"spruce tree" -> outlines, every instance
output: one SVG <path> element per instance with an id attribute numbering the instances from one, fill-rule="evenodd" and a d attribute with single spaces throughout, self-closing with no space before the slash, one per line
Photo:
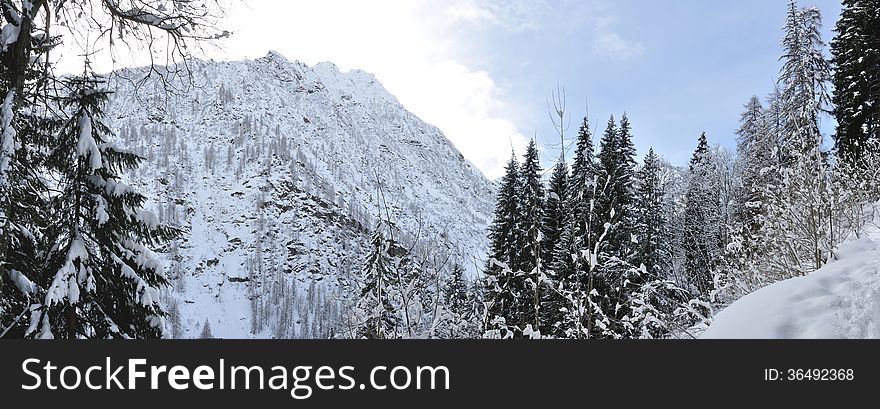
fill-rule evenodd
<path id="1" fill-rule="evenodd" d="M 711 153 L 705 133 L 702 133 L 690 163 L 689 169 L 690 177 L 687 191 L 685 195 L 684 234 L 683 243 L 685 258 L 685 267 L 692 293 L 707 302 L 714 288 L 713 276 L 721 258 L 723 246 L 720 222 L 721 216 L 718 185 L 719 173 Z"/>
<path id="2" fill-rule="evenodd" d="M 635 151 L 628 119 L 624 113 L 618 128 L 612 115 L 601 141 L 598 157 L 599 188 L 596 199 L 596 213 L 599 223 L 607 224 L 608 230 L 599 247 L 598 261 L 599 265 L 594 275 L 592 288 L 598 294 L 597 309 L 590 325 L 598 330 L 592 333 L 590 337 L 617 337 L 624 333 L 620 320 L 629 313 L 626 301 L 632 288 L 641 284 L 640 272 L 631 265 L 633 231 L 632 186 L 635 163 L 634 157 Z"/>
<path id="3" fill-rule="evenodd" d="M 493 222 L 489 228 L 490 253 L 486 271 L 493 271 L 497 268 L 491 260 L 506 264 L 512 269 L 518 268 L 519 255 L 518 246 L 521 241 L 520 224 L 519 186 L 520 182 L 519 164 L 513 154 L 506 167 L 504 176 L 501 181 L 497 197 Z"/>
<path id="4" fill-rule="evenodd" d="M 752 96 L 745 106 L 745 111 L 741 114 L 740 126 L 737 132 L 737 172 L 741 183 L 740 190 L 737 195 L 738 201 L 736 210 L 738 222 L 743 226 L 746 237 L 751 237 L 759 233 L 761 226 L 761 220 L 764 215 L 764 207 L 763 203 L 764 191 L 769 181 L 768 170 L 774 165 L 772 156 L 775 145 L 774 138 L 767 123 L 766 112 L 757 96 Z"/>
<path id="5" fill-rule="evenodd" d="M 60 98 L 60 105 L 69 116 L 57 134 L 53 149 L 46 158 L 46 167 L 57 176 L 58 194 L 51 199 L 51 222 L 45 231 L 47 241 L 51 246 L 46 258 L 46 271 L 38 277 L 37 285 L 45 290 L 41 306 L 35 309 L 27 336 L 42 338 L 156 338 L 165 335 L 164 312 L 159 297 L 159 289 L 167 284 L 162 265 L 149 248 L 174 237 L 177 231 L 159 224 L 155 215 L 141 208 L 147 199 L 120 181 L 120 174 L 136 167 L 142 159 L 136 155 L 115 149 L 109 142 L 110 130 L 104 123 L 104 109 L 109 93 L 102 78 L 89 74 L 64 81 L 68 95 Z"/>
<path id="6" fill-rule="evenodd" d="M 474 318 L 469 285 L 467 281 L 464 277 L 464 270 L 461 266 L 456 264 L 452 269 L 450 276 L 442 289 L 443 303 L 447 311 L 448 316 L 446 322 L 448 333 L 444 335 L 450 338 L 468 338 L 474 336 L 470 324 Z"/>
<path id="7" fill-rule="evenodd" d="M 520 289 L 521 298 L 517 300 L 520 311 L 519 325 L 522 330 L 530 324 L 536 331 L 539 327 L 540 309 L 540 293 L 544 272 L 544 264 L 542 260 L 542 255 L 544 208 L 545 195 L 538 151 L 534 138 L 528 145 L 520 171 L 520 191 L 519 195 L 520 205 L 520 222 L 519 229 L 522 235 L 521 242 L 519 247 L 520 261 L 517 266 L 521 273 L 521 278 L 516 282 Z"/>
<path id="8" fill-rule="evenodd" d="M 383 219 L 375 228 L 372 236 L 370 252 L 368 253 L 362 275 L 362 282 L 360 296 L 357 305 L 363 315 L 363 320 L 360 325 L 359 336 L 370 339 L 398 338 L 397 328 L 399 323 L 391 295 L 391 288 L 394 284 L 395 277 L 392 273 L 393 263 L 390 252 L 395 243 L 391 238 L 386 237 L 386 224 Z M 394 228 L 389 224 L 388 229 Z"/>
<path id="9" fill-rule="evenodd" d="M 596 232 L 590 222 L 596 184 L 596 166 L 592 139 L 587 118 L 584 119 L 578 133 L 574 161 L 572 167 L 572 173 L 567 185 L 565 197 L 565 213 L 564 222 L 560 239 L 554 250 L 554 262 L 551 268 L 558 281 L 564 281 L 575 274 L 574 260 L 579 252 L 581 245 L 588 246 L 590 240 L 585 238 L 589 232 Z"/>
<path id="10" fill-rule="evenodd" d="M 737 156 L 734 174 L 739 181 L 735 195 L 733 221 L 730 227 L 732 237 L 725 260 L 732 280 L 730 290 L 739 293 L 751 291 L 761 286 L 756 278 L 756 273 L 763 269 L 758 261 L 766 251 L 766 240 L 768 236 L 765 226 L 768 215 L 768 201 L 767 188 L 777 183 L 774 158 L 774 154 L 779 138 L 774 131 L 775 113 L 771 110 L 776 102 L 771 100 L 771 109 L 764 109 L 758 97 L 753 96 L 745 106 L 745 111 L 741 114 L 740 126 L 737 132 Z"/>
<path id="11" fill-rule="evenodd" d="M 620 146 L 619 135 L 614 117 L 612 114 L 600 141 L 599 150 L 597 157 L 597 188 L 595 208 L 599 219 L 604 223 L 611 223 L 612 227 L 619 220 L 622 213 L 622 203 L 618 203 L 622 199 L 619 194 L 618 178 L 619 172 Z"/>
<path id="12" fill-rule="evenodd" d="M 547 196 L 543 213 L 544 213 L 543 228 L 542 257 L 543 265 L 548 266 L 555 266 L 555 250 L 564 229 L 565 223 L 567 196 L 567 189 L 569 174 L 568 164 L 561 160 L 554 167 L 549 182 Z"/>
<path id="13" fill-rule="evenodd" d="M 43 254 L 46 250 L 46 241 L 42 236 L 42 226 L 47 225 L 46 185 L 41 171 L 49 142 L 57 130 L 58 120 L 41 114 L 46 111 L 39 108 L 47 104 L 45 91 L 50 79 L 46 74 L 50 67 L 43 56 L 58 44 L 58 38 L 46 36 L 34 23 L 34 13 L 23 13 L 10 4 L 0 22 L 5 37 L 0 48 L 0 337 L 21 338 L 27 329 L 31 305 L 40 303 L 37 282 L 43 266 Z"/>
<path id="14" fill-rule="evenodd" d="M 841 16 L 836 26 L 837 35 L 831 44 L 832 61 L 835 67 L 833 78 L 834 90 L 833 100 L 835 107 L 834 112 L 837 122 L 837 129 L 834 135 L 837 154 L 846 162 L 858 162 L 869 140 L 876 140 L 880 131 L 880 0 L 843 0 Z"/>
<path id="15" fill-rule="evenodd" d="M 655 279 L 665 276 L 670 272 L 672 252 L 669 246 L 671 233 L 666 214 L 665 193 L 661 178 L 660 158 L 654 153 L 653 149 L 649 149 L 642 166 L 636 173 L 634 195 L 634 212 L 636 241 L 632 262 L 633 266 L 644 266 L 649 275 L 646 279 Z"/>
<path id="16" fill-rule="evenodd" d="M 632 217 L 631 213 L 632 197 L 632 186 L 635 164 L 635 150 L 628 118 L 624 113 L 618 129 L 612 116 L 600 143 L 600 151 L 598 155 L 599 169 L 599 192 L 596 199 L 596 208 L 599 219 L 612 224 L 611 230 L 608 235 L 604 248 L 609 253 L 624 259 L 631 239 Z"/>
<path id="17" fill-rule="evenodd" d="M 203 324 L 203 327 L 201 332 L 199 336 L 200 339 L 213 339 L 214 337 L 211 328 L 209 320 L 206 318 Z"/>
<path id="18" fill-rule="evenodd" d="M 544 319 L 545 325 L 542 331 L 552 336 L 578 338 L 584 336 L 586 327 L 587 283 L 591 260 L 584 256 L 584 251 L 592 250 L 592 244 L 598 236 L 595 226 L 596 220 L 593 216 L 594 195 L 596 187 L 596 167 L 593 144 L 588 120 L 585 116 L 578 132 L 574 160 L 572 166 L 572 173 L 566 188 L 563 224 L 560 238 L 554 249 L 553 263 L 550 270 L 550 289 L 545 293 Z"/>
<path id="19" fill-rule="evenodd" d="M 487 329 L 494 330 L 510 325 L 516 325 L 519 294 L 517 283 L 517 273 L 521 256 L 518 248 L 522 242 L 520 206 L 520 170 L 516 157 L 513 153 L 507 165 L 505 174 L 501 181 L 497 197 L 494 219 L 489 228 L 490 249 L 485 269 L 486 281 L 484 288 L 484 298 L 487 304 Z"/>

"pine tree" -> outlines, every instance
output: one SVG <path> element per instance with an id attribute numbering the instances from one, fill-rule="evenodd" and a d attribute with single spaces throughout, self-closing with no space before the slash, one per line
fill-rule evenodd
<path id="1" fill-rule="evenodd" d="M 812 7 L 797 9 L 796 0 L 790 0 L 784 35 L 782 43 L 784 49 L 783 64 L 779 81 L 781 85 L 782 100 L 784 108 L 784 144 L 785 154 L 789 155 L 813 150 L 814 146 L 821 145 L 821 136 L 818 125 L 819 119 L 824 107 L 829 101 L 827 86 L 830 75 L 829 63 L 824 56 L 823 48 L 825 44 L 821 38 L 821 16 L 818 9 Z"/>
<path id="2" fill-rule="evenodd" d="M 519 228 L 523 235 L 519 248 L 520 260 L 518 268 L 522 274 L 516 285 L 520 287 L 521 298 L 516 301 L 521 310 L 518 315 L 520 328 L 523 329 L 530 324 L 536 331 L 539 327 L 540 309 L 540 290 L 543 284 L 544 266 L 542 259 L 543 251 L 541 247 L 543 240 L 542 236 L 544 215 L 543 213 L 545 197 L 538 151 L 534 138 L 528 145 L 520 171 L 520 224 Z"/>
<path id="3" fill-rule="evenodd" d="M 443 300 L 443 304 L 448 311 L 447 326 L 448 333 L 444 335 L 451 339 L 460 338 L 468 338 L 474 335 L 471 327 L 471 323 L 474 319 L 469 286 L 467 281 L 464 277 L 464 269 L 459 265 L 455 265 L 453 268 L 449 278 L 442 290 Z"/>
<path id="4" fill-rule="evenodd" d="M 838 124 L 835 136 L 835 146 L 838 154 L 844 161 L 857 162 L 861 159 L 863 150 L 869 146 L 868 141 L 877 139 L 880 132 L 880 11 L 880 0 L 844 0 L 841 16 L 836 25 L 837 35 L 830 45 L 835 69 L 833 78 L 834 90 L 833 100 L 835 107 L 834 113 Z"/>
<path id="5" fill-rule="evenodd" d="M 565 197 L 565 211 L 564 224 L 559 242 L 554 250 L 554 264 L 551 266 L 557 281 L 566 281 L 571 276 L 575 274 L 573 255 L 577 255 L 581 244 L 589 245 L 589 239 L 584 239 L 588 233 L 595 230 L 589 220 L 592 209 L 596 184 L 596 166 L 592 139 L 587 118 L 584 119 L 578 133 L 574 162 L 572 166 L 572 173 L 567 186 Z"/>
<path id="6" fill-rule="evenodd" d="M 41 338 L 155 338 L 165 335 L 164 312 L 159 297 L 159 289 L 167 283 L 161 263 L 148 247 L 157 245 L 173 238 L 178 232 L 158 223 L 156 216 L 142 208 L 146 198 L 121 182 L 119 174 L 135 168 L 142 159 L 136 155 L 118 150 L 107 142 L 111 132 L 104 122 L 103 110 L 109 95 L 102 78 L 89 74 L 64 81 L 69 94 L 59 101 L 69 116 L 57 136 L 55 148 L 47 158 L 47 167 L 57 175 L 60 192 L 52 201 L 52 222 L 46 232 L 52 246 L 47 258 L 47 274 L 41 276 L 38 285 L 46 290 L 43 304 L 33 319 L 29 335 Z"/>
<path id="7" fill-rule="evenodd" d="M 361 290 L 358 305 L 364 317 L 359 329 L 359 336 L 370 339 L 376 339 L 397 338 L 398 319 L 395 307 L 392 302 L 391 288 L 394 284 L 394 276 L 391 271 L 392 263 L 390 252 L 395 243 L 392 238 L 386 238 L 386 226 L 383 220 L 375 228 L 371 242 L 371 250 L 367 257 L 363 273 Z M 387 229 L 394 228 L 388 224 Z"/>
<path id="8" fill-rule="evenodd" d="M 736 209 L 737 218 L 743 229 L 742 233 L 747 241 L 759 233 L 762 227 L 762 219 L 765 215 L 764 190 L 770 182 L 770 170 L 773 166 L 773 151 L 776 146 L 776 141 L 767 122 L 766 114 L 762 105 L 757 96 L 752 96 L 745 106 L 746 110 L 741 115 L 740 127 L 737 131 L 738 138 L 737 145 L 737 172 L 741 185 L 737 197 L 739 202 Z"/>
<path id="9" fill-rule="evenodd" d="M 608 230 L 599 248 L 599 267 L 594 275 L 592 288 L 598 295 L 598 310 L 590 326 L 596 325 L 597 330 L 590 337 L 619 337 L 624 331 L 620 320 L 629 313 L 626 304 L 632 286 L 638 286 L 642 282 L 639 271 L 630 264 L 632 253 L 633 216 L 632 207 L 632 186 L 635 163 L 634 157 L 635 151 L 628 119 L 624 113 L 618 128 L 612 115 L 600 144 L 600 151 L 598 155 L 599 190 L 596 196 L 596 214 L 599 221 L 607 224 Z M 596 321 L 597 318 L 608 322 Z"/>
<path id="10" fill-rule="evenodd" d="M 734 178 L 738 182 L 734 188 L 732 219 L 728 227 L 730 239 L 726 249 L 723 266 L 724 294 L 718 295 L 726 301 L 736 299 L 764 285 L 762 277 L 765 268 L 760 261 L 766 254 L 769 236 L 766 226 L 769 205 L 768 186 L 776 185 L 778 174 L 774 171 L 777 167 L 775 160 L 781 138 L 776 132 L 781 119 L 781 106 L 773 94 L 770 99 L 770 108 L 765 110 L 757 96 L 752 96 L 745 106 L 737 133 L 737 155 L 734 167 Z"/>
<path id="11" fill-rule="evenodd" d="M 544 320 L 545 324 L 543 332 L 556 337 L 581 337 L 585 334 L 586 322 L 587 283 L 591 260 L 584 257 L 584 251 L 590 251 L 592 244 L 599 235 L 596 231 L 596 220 L 593 216 L 593 206 L 596 187 L 596 167 L 593 145 L 588 120 L 585 116 L 578 133 L 574 161 L 572 167 L 572 173 L 566 188 L 564 221 L 560 238 L 554 249 L 553 263 L 550 274 L 552 288 L 545 292 Z"/>
<path id="12" fill-rule="evenodd" d="M 665 193 L 661 180 L 660 158 L 654 153 L 653 149 L 649 149 L 642 166 L 636 173 L 636 182 L 634 198 L 634 218 L 636 222 L 634 230 L 637 238 L 632 262 L 633 266 L 644 266 L 649 275 L 646 279 L 656 279 L 669 274 L 671 267 L 672 252 L 669 247 L 671 233 L 666 214 Z"/>
<path id="13" fill-rule="evenodd" d="M 565 223 L 567 196 L 567 189 L 569 174 L 569 170 L 567 164 L 561 160 L 554 167 L 549 182 L 547 196 L 543 213 L 544 213 L 543 228 L 542 257 L 543 265 L 547 266 L 551 266 L 555 265 L 555 250 L 560 240 Z"/>
<path id="14" fill-rule="evenodd" d="M 613 231 L 620 232 L 614 227 L 621 217 L 623 203 L 619 203 L 623 198 L 619 195 L 620 191 L 618 182 L 620 153 L 620 141 L 616 123 L 612 114 L 600 141 L 599 152 L 597 156 L 597 181 L 598 185 L 596 197 L 595 208 L 599 219 L 612 225 Z M 620 240 L 613 240 L 611 234 L 608 241 L 618 245 Z"/>
<path id="15" fill-rule="evenodd" d="M 520 182 L 519 164 L 513 154 L 506 167 L 505 174 L 501 182 L 498 194 L 493 222 L 489 229 L 490 251 L 490 261 L 487 266 L 487 271 L 491 272 L 498 268 L 490 262 L 494 260 L 508 265 L 512 269 L 518 267 L 519 256 L 518 247 L 521 241 L 520 224 L 519 186 Z"/>
<path id="16" fill-rule="evenodd" d="M 199 336 L 199 339 L 213 339 L 214 337 L 212 333 L 212 332 L 209 320 L 206 318 L 203 324 L 203 327 L 201 332 Z"/>
<path id="17" fill-rule="evenodd" d="M 722 256 L 723 244 L 721 232 L 721 213 L 718 188 L 719 172 L 711 155 L 706 136 L 703 132 L 698 141 L 698 145 L 692 157 L 689 168 L 690 178 L 685 198 L 685 207 L 684 224 L 685 234 L 683 244 L 685 256 L 685 266 L 692 292 L 704 301 L 708 301 L 714 288 L 713 276 Z"/>
<path id="18" fill-rule="evenodd" d="M 47 37 L 34 23 L 35 15 L 4 3 L 4 18 L 0 20 L 4 35 L 3 42 L 0 46 L 0 337 L 21 338 L 27 329 L 31 304 L 38 304 L 37 281 L 43 265 L 41 252 L 46 250 L 41 227 L 47 224 L 46 182 L 40 172 L 49 140 L 56 131 L 59 121 L 41 114 L 44 110 L 34 109 L 46 105 L 45 90 L 50 79 L 44 75 L 50 67 L 43 56 L 58 44 L 58 37 Z"/>
<path id="19" fill-rule="evenodd" d="M 515 318 L 519 296 L 516 282 L 520 259 L 519 246 L 522 242 L 519 188 L 520 171 L 516 157 L 512 154 L 498 192 L 493 223 L 489 229 L 490 248 L 485 272 L 486 276 L 485 293 L 484 298 L 487 304 L 488 329 L 492 330 L 509 325 L 516 325 Z"/>
<path id="20" fill-rule="evenodd" d="M 628 119 L 624 113 L 618 129 L 612 115 L 600 144 L 600 151 L 598 155 L 600 188 L 596 200 L 596 208 L 599 219 L 613 224 L 608 235 L 604 248 L 606 252 L 624 259 L 631 239 L 632 217 L 631 213 L 632 197 L 632 186 L 635 164 L 635 151 Z"/>

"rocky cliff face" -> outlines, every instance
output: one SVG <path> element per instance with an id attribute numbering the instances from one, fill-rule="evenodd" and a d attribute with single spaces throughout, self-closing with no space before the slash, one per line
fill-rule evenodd
<path id="1" fill-rule="evenodd" d="M 372 75 L 361 71 L 342 73 L 329 62 L 311 67 L 273 53 L 261 59 L 236 62 L 190 62 L 191 79 L 171 78 L 172 94 L 158 75 L 133 82 L 114 77 L 115 95 L 108 113 L 119 144 L 147 158 L 129 181 L 151 198 L 151 206 L 163 221 L 180 227 L 184 235 L 163 251 L 173 286 L 166 295 L 175 337 L 198 337 L 207 321 L 214 336 L 232 338 L 269 337 L 324 337 L 337 330 L 342 298 L 353 296 L 343 283 L 361 271 L 371 231 L 381 211 L 399 226 L 403 242 L 445 253 L 475 276 L 486 252 L 486 228 L 491 219 L 494 188 L 437 129 L 406 110 Z M 145 69 L 120 73 L 131 78 L 144 77 Z"/>

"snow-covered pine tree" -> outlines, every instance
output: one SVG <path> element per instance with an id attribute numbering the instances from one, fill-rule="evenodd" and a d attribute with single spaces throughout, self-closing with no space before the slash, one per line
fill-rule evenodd
<path id="1" fill-rule="evenodd" d="M 660 159 L 651 148 L 647 154 L 640 169 L 636 172 L 634 194 L 634 204 L 633 208 L 635 221 L 634 232 L 636 238 L 632 260 L 633 266 L 645 266 L 646 280 L 655 279 L 666 276 L 670 273 L 672 258 L 672 252 L 669 246 L 671 239 L 671 233 L 667 218 L 665 198 L 666 194 L 661 179 Z"/>
<path id="2" fill-rule="evenodd" d="M 618 128 L 612 116 L 600 142 L 600 151 L 598 155 L 598 188 L 595 207 L 597 218 L 608 226 L 604 239 L 599 247 L 597 271 L 594 275 L 592 289 L 597 292 L 598 315 L 594 315 L 594 319 L 604 316 L 605 322 L 596 321 L 590 324 L 598 329 L 590 337 L 620 337 L 624 332 L 621 319 L 629 313 L 626 301 L 633 286 L 639 286 L 642 282 L 640 271 L 630 264 L 632 254 L 633 238 L 632 186 L 635 166 L 635 150 L 628 118 L 624 113 Z"/>
<path id="3" fill-rule="evenodd" d="M 609 120 L 607 128 L 600 142 L 600 150 L 597 156 L 598 160 L 599 187 L 596 199 L 596 210 L 600 220 L 606 221 L 612 224 L 602 250 L 608 254 L 625 260 L 631 242 L 632 226 L 632 184 L 635 167 L 635 150 L 632 138 L 630 124 L 625 113 L 618 128 L 615 123 L 613 115 Z"/>
<path id="4" fill-rule="evenodd" d="M 214 338 L 209 320 L 206 318 L 203 324 L 203 327 L 201 332 L 199 336 L 200 339 L 212 339 Z"/>
<path id="5" fill-rule="evenodd" d="M 822 137 L 819 127 L 820 117 L 828 101 L 827 84 L 830 75 L 829 66 L 823 55 L 824 44 L 820 36 L 821 18 L 819 10 L 813 7 L 799 9 L 793 0 L 789 7 L 782 44 L 784 49 L 783 66 L 779 80 L 781 119 L 781 148 L 777 153 L 775 173 L 777 181 L 768 187 L 768 222 L 766 226 L 770 235 L 777 239 L 767 245 L 772 253 L 765 258 L 772 264 L 767 273 L 775 276 L 772 280 L 804 274 L 821 266 L 827 258 L 832 245 L 829 241 L 832 224 L 827 154 L 822 151 Z"/>
<path id="6" fill-rule="evenodd" d="M 38 288 L 35 283 L 42 267 L 41 254 L 45 249 L 40 227 L 47 225 L 46 187 L 39 170 L 44 160 L 45 147 L 59 122 L 42 114 L 44 110 L 34 109 L 46 105 L 45 90 L 49 80 L 45 74 L 50 67 L 43 56 L 58 44 L 58 38 L 48 36 L 35 23 L 36 13 L 31 2 L 2 1 L 3 16 L 0 20 L 0 29 L 3 33 L 3 40 L 0 44 L 0 337 L 21 338 L 27 327 L 30 305 L 36 300 Z"/>
<path id="7" fill-rule="evenodd" d="M 567 189 L 569 174 L 568 164 L 560 158 L 560 160 L 554 167 L 548 183 L 548 190 L 543 213 L 544 217 L 543 223 L 542 264 L 549 267 L 555 265 L 555 250 L 559 242 L 565 225 L 567 196 Z"/>
<path id="8" fill-rule="evenodd" d="M 560 139 L 560 153 L 558 162 L 554 167 L 549 181 L 544 209 L 542 255 L 543 264 L 549 273 L 555 263 L 556 248 L 564 229 L 569 173 L 568 164 L 566 160 L 566 143 L 565 134 L 570 126 L 570 118 L 566 111 L 565 90 L 558 85 L 556 90 L 551 93 L 551 97 L 548 103 L 548 114 Z"/>
<path id="9" fill-rule="evenodd" d="M 519 227 L 521 218 L 518 191 L 520 183 L 519 163 L 513 153 L 505 169 L 505 174 L 500 183 L 493 222 L 489 228 L 490 252 L 489 256 L 490 260 L 487 264 L 487 271 L 494 271 L 492 260 L 506 264 L 512 269 L 518 267 L 517 263 L 520 258 L 518 246 L 521 241 Z"/>
<path id="10" fill-rule="evenodd" d="M 596 167 L 593 144 L 588 120 L 585 116 L 578 132 L 572 171 L 566 188 L 563 223 L 559 241 L 554 249 L 553 263 L 550 267 L 550 290 L 545 293 L 544 320 L 545 324 L 541 331 L 555 337 L 570 337 L 579 338 L 585 335 L 588 278 L 591 262 L 584 253 L 592 250 L 592 244 L 599 235 L 596 231 L 596 220 L 593 216 L 593 208 L 596 183 Z"/>
<path id="11" fill-rule="evenodd" d="M 704 301 L 709 301 L 714 288 L 713 279 L 717 266 L 723 255 L 723 248 L 721 218 L 720 189 L 718 185 L 720 177 L 711 153 L 705 133 L 702 133 L 698 141 L 698 145 L 691 159 L 689 169 L 690 177 L 685 197 L 684 234 L 683 243 L 685 258 L 685 266 L 691 293 Z"/>
<path id="12" fill-rule="evenodd" d="M 622 213 L 620 209 L 621 205 L 614 200 L 622 200 L 614 193 L 620 193 L 617 184 L 617 171 L 620 156 L 619 137 L 616 121 L 612 115 L 600 140 L 596 171 L 598 187 L 595 199 L 595 210 L 600 218 L 613 225 L 618 221 Z M 610 215 L 613 208 L 615 218 Z"/>
<path id="13" fill-rule="evenodd" d="M 776 114 L 770 110 L 765 110 L 757 96 L 752 96 L 746 104 L 740 120 L 740 126 L 737 132 L 737 155 L 734 167 L 734 178 L 736 182 L 731 221 L 729 226 L 730 240 L 726 248 L 723 284 L 725 288 L 724 301 L 735 299 L 765 285 L 764 268 L 760 263 L 767 249 L 768 232 L 765 228 L 768 204 L 767 187 L 776 183 L 774 155 L 777 151 L 779 139 L 774 130 L 774 125 Z M 778 103 L 771 101 L 772 108 L 777 109 Z"/>
<path id="14" fill-rule="evenodd" d="M 464 270 L 461 266 L 456 264 L 453 268 L 449 277 L 442 289 L 443 305 L 447 314 L 444 324 L 446 332 L 440 335 L 451 339 L 466 338 L 472 338 L 475 334 L 475 329 L 473 324 L 476 318 L 472 306 L 472 298 L 468 281 L 464 277 Z"/>
<path id="15" fill-rule="evenodd" d="M 545 192 L 541 175 L 542 171 L 536 142 L 533 138 L 529 143 L 520 168 L 519 186 L 520 214 L 520 221 L 519 230 L 523 235 L 519 250 L 520 258 L 517 285 L 520 289 L 520 298 L 516 301 L 520 310 L 518 324 L 522 330 L 529 324 L 535 330 L 540 329 L 540 290 L 543 285 L 544 265 L 542 258 L 543 229 Z"/>
<path id="16" fill-rule="evenodd" d="M 394 241 L 386 236 L 386 228 L 390 230 L 393 226 L 387 225 L 383 220 L 374 228 L 370 251 L 367 257 L 363 273 L 359 299 L 357 305 L 362 315 L 358 330 L 358 337 L 373 339 L 382 339 L 395 338 L 399 336 L 397 329 L 399 323 L 396 310 L 389 293 L 394 277 L 391 270 L 393 263 L 390 253 L 391 247 L 395 245 Z"/>
<path id="17" fill-rule="evenodd" d="M 880 131 L 880 0 L 843 0 L 841 16 L 836 25 L 837 35 L 831 43 L 832 60 L 835 67 L 833 78 L 834 90 L 833 102 L 835 106 L 834 113 L 838 123 L 835 135 L 835 148 L 840 158 L 845 161 L 859 161 L 867 141 L 878 138 Z"/>
<path id="18" fill-rule="evenodd" d="M 744 246 L 749 247 L 749 241 L 762 230 L 762 219 L 765 215 L 764 196 L 764 191 L 770 180 L 772 173 L 768 171 L 773 167 L 773 152 L 776 147 L 776 141 L 767 122 L 766 114 L 758 96 L 752 96 L 745 106 L 745 111 L 741 114 L 740 126 L 737 132 L 737 156 L 736 171 L 740 184 L 740 191 L 737 195 L 739 202 L 736 206 L 736 216 L 743 229 Z M 747 247 L 746 252 L 755 250 Z"/>
<path id="19" fill-rule="evenodd" d="M 669 324 L 676 311 L 687 299 L 687 293 L 674 283 L 675 251 L 673 246 L 677 244 L 670 218 L 674 215 L 674 204 L 670 202 L 670 193 L 668 189 L 668 181 L 664 180 L 663 165 L 660 157 L 650 148 L 641 167 L 636 171 L 634 182 L 634 200 L 633 205 L 634 233 L 636 240 L 633 244 L 633 251 L 628 278 L 635 281 L 626 285 L 626 314 L 621 317 L 623 330 L 620 336 L 630 338 L 658 338 L 666 336 L 669 331 Z"/>
<path id="20" fill-rule="evenodd" d="M 91 2 L 57 2 L 49 0 L 16 1 L 2 0 L 0 24 L 0 102 L 2 109 L 0 136 L 0 169 L 0 177 L 16 183 L 0 183 L 0 337 L 22 337 L 39 329 L 45 336 L 51 332 L 52 323 L 48 319 L 38 323 L 46 310 L 41 304 L 46 288 L 45 278 L 53 273 L 44 271 L 48 264 L 46 258 L 54 253 L 52 237 L 42 235 L 54 228 L 60 230 L 50 219 L 48 202 L 51 195 L 43 183 L 42 176 L 53 171 L 44 161 L 47 154 L 57 154 L 57 130 L 61 123 L 55 115 L 57 107 L 50 107 L 48 87 L 56 81 L 48 63 L 47 52 L 59 44 L 61 36 L 51 35 L 61 30 L 70 30 L 80 35 L 89 34 L 91 30 L 100 32 L 99 39 L 112 31 L 117 42 L 132 46 L 128 39 L 154 39 L 156 34 L 164 34 L 172 46 L 163 51 L 176 60 L 184 60 L 190 57 L 188 44 L 199 39 L 220 39 L 229 33 L 214 28 L 218 10 L 201 2 L 164 7 L 161 0 L 146 0 L 143 5 L 153 11 L 149 19 L 134 19 L 115 2 L 102 2 L 99 7 Z M 125 26 L 126 30 L 118 31 L 106 30 L 111 26 Z M 119 333 L 138 332 L 139 328 L 124 328 Z M 132 316 L 125 320 L 137 320 L 144 317 Z M 181 22 L 168 27 L 167 21 Z"/>
<path id="21" fill-rule="evenodd" d="M 830 99 L 827 88 L 830 77 L 830 66 L 824 55 L 824 42 L 821 37 L 821 15 L 818 9 L 814 7 L 799 9 L 795 0 L 790 0 L 785 28 L 785 34 L 782 43 L 784 53 L 782 57 L 783 63 L 779 80 L 783 111 L 783 163 L 788 164 L 794 154 L 807 154 L 817 146 L 821 146 L 821 134 L 819 130 L 819 118 Z"/>
<path id="22" fill-rule="evenodd" d="M 522 235 L 520 228 L 521 212 L 519 195 L 520 177 L 519 164 L 514 153 L 508 163 L 498 191 L 494 219 L 489 228 L 490 248 L 485 272 L 486 278 L 484 299 L 487 306 L 487 330 L 504 330 L 509 325 L 516 325 L 515 318 L 519 294 L 516 285 L 516 272 L 519 268 L 520 254 L 518 250 Z"/>
<path id="23" fill-rule="evenodd" d="M 159 299 L 159 289 L 167 283 L 162 265 L 148 247 L 159 245 L 174 237 L 177 231 L 159 223 L 155 215 L 141 208 L 147 199 L 120 181 L 119 174 L 136 167 L 143 158 L 117 149 L 109 141 L 111 134 L 104 122 L 103 110 L 108 98 L 104 79 L 88 73 L 84 76 L 69 79 L 64 82 L 68 95 L 60 98 L 60 103 L 68 116 L 54 142 L 54 148 L 47 157 L 47 166 L 57 177 L 58 194 L 52 199 L 52 221 L 47 228 L 47 237 L 52 246 L 47 258 L 47 271 L 40 277 L 39 286 L 46 289 L 41 305 L 32 315 L 27 335 L 40 338 L 154 338 L 165 335 L 164 312 Z"/>

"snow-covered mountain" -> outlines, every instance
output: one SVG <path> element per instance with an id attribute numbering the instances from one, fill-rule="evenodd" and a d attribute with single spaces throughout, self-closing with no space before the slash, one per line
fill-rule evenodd
<path id="1" fill-rule="evenodd" d="M 362 71 L 341 72 L 330 62 L 310 67 L 273 52 L 258 60 L 237 62 L 189 61 L 192 78 L 152 75 L 141 81 L 125 80 L 142 78 L 148 70 L 130 70 L 113 77 L 115 95 L 107 114 L 120 144 L 147 158 L 129 181 L 152 199 L 150 205 L 164 222 L 181 227 L 183 236 L 165 250 L 172 287 L 167 296 L 174 336 L 196 337 L 207 320 L 215 337 L 327 337 L 339 315 L 340 282 L 359 274 L 377 214 L 387 212 L 405 235 L 403 242 L 451 256 L 453 261 L 475 274 L 487 250 L 486 229 L 490 221 L 495 187 L 435 128 L 406 110 L 372 75 Z"/>

